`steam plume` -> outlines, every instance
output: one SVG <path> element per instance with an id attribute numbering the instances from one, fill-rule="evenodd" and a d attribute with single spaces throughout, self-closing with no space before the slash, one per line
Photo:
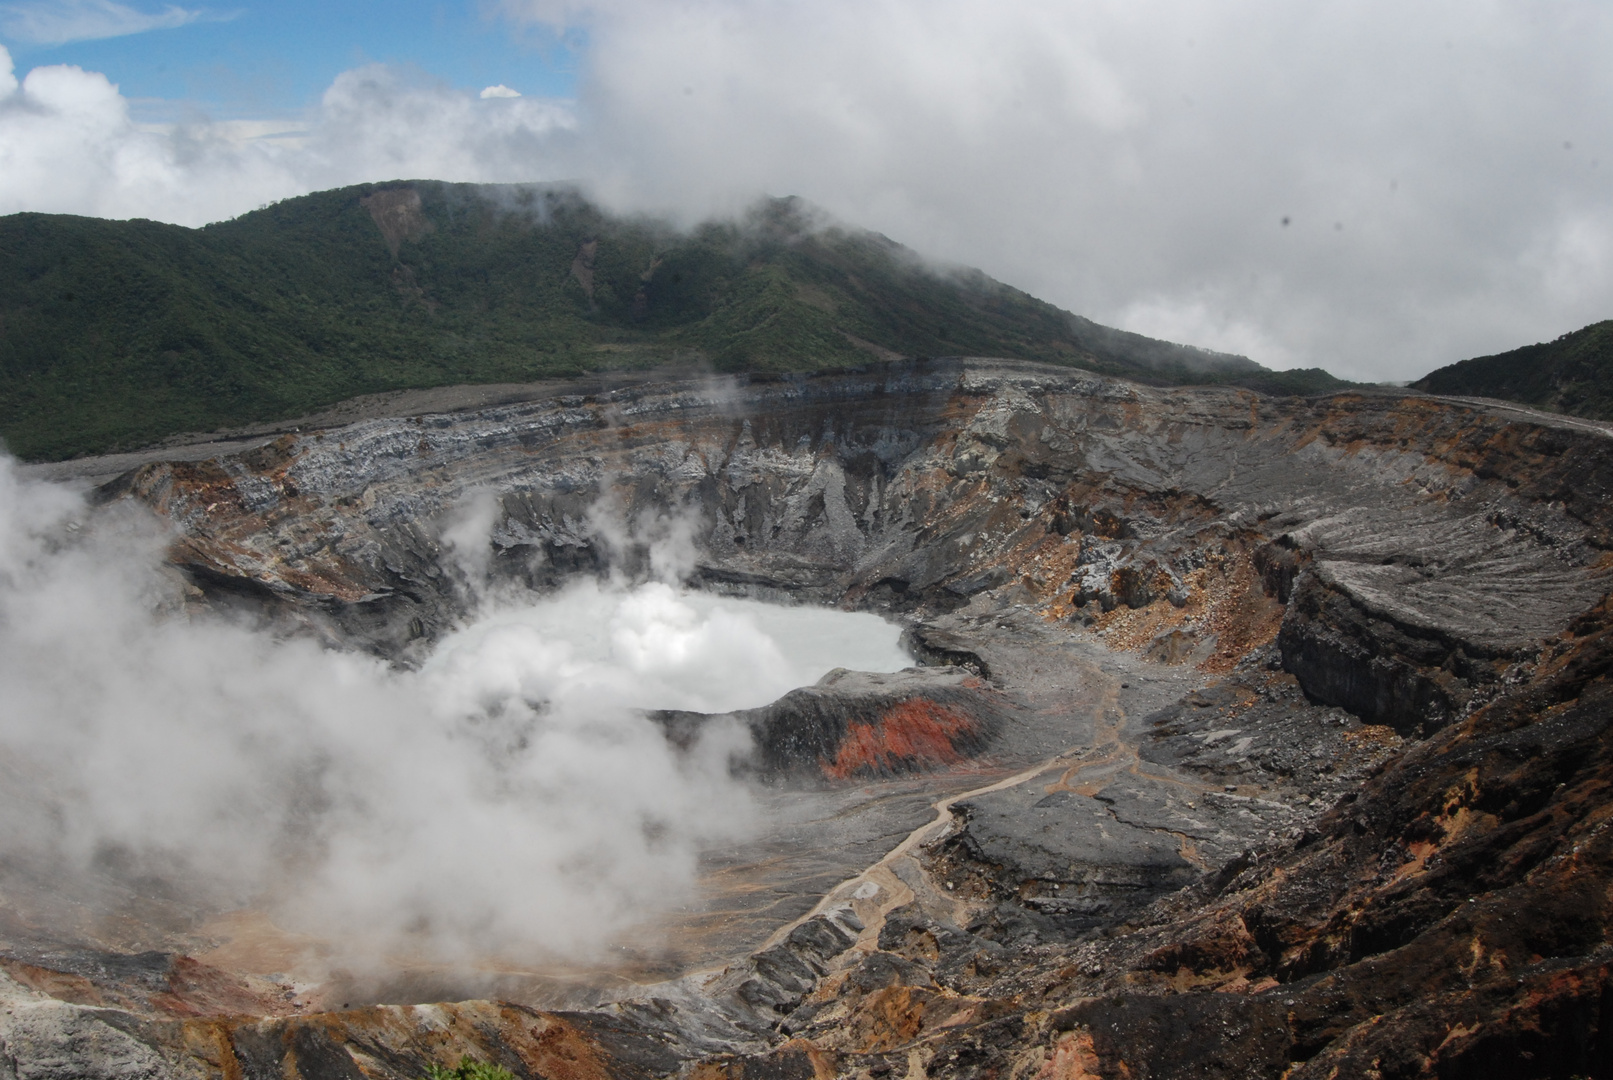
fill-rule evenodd
<path id="1" fill-rule="evenodd" d="M 95 511 L 63 488 L 23 481 L 10 460 L 0 460 L 0 860 L 65 882 L 96 874 L 124 881 L 158 881 L 200 907 L 261 906 L 290 925 L 340 938 L 362 951 L 398 950 L 447 957 L 497 949 L 500 954 L 587 954 L 631 921 L 688 895 L 701 845 L 732 838 L 748 798 L 725 768 L 744 739 L 721 728 L 687 756 L 675 753 L 624 696 L 579 692 L 589 680 L 610 685 L 613 671 L 568 660 L 562 645 L 518 626 L 463 639 L 422 673 L 395 672 L 370 659 L 179 611 L 160 559 L 166 537 L 155 521 L 128 505 Z M 722 626 L 679 614 L 669 586 L 621 623 L 621 634 L 637 637 L 642 674 L 666 659 L 669 647 L 723 634 Z M 479 504 L 465 518 L 453 549 L 473 570 L 477 564 L 475 533 L 491 520 Z"/>

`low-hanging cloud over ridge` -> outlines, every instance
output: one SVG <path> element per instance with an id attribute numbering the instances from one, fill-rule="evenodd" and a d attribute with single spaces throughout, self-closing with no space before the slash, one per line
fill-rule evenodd
<path id="1" fill-rule="evenodd" d="M 507 0 L 498 7 L 509 21 L 585 28 L 588 45 L 576 101 L 488 98 L 375 66 L 340 75 L 294 139 L 243 141 L 205 123 L 152 132 L 131 121 L 126 102 L 100 76 L 64 67 L 32 72 L 19 90 L 0 74 L 0 212 L 34 209 L 198 222 L 238 213 L 275 198 L 343 183 L 411 176 L 480 181 L 579 179 L 614 208 L 663 212 L 687 221 L 736 209 L 762 193 L 797 194 L 939 258 L 969 264 L 1099 321 L 1249 356 L 1273 366 L 1320 365 L 1356 378 L 1410 378 L 1454 359 L 1543 339 L 1613 313 L 1613 120 L 1613 9 L 1595 2 L 1297 6 L 1269 0 L 1225 4 L 934 0 L 788 2 Z"/>

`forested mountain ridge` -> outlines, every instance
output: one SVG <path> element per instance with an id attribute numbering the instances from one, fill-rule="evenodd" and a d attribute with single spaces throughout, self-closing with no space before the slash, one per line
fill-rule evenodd
<path id="1" fill-rule="evenodd" d="M 1440 394 L 1499 398 L 1592 419 L 1613 420 L 1613 320 L 1606 320 L 1563 335 L 1553 341 L 1526 346 L 1500 354 L 1466 360 L 1439 369 L 1412 384 L 1413 388 Z"/>
<path id="2" fill-rule="evenodd" d="M 466 383 L 510 382 L 675 363 L 706 364 L 720 371 L 818 371 L 857 367 L 899 356 L 986 355 L 1048 361 L 1161 383 L 1235 383 L 1275 392 L 1315 392 L 1345 385 L 1320 370 L 1274 373 L 1244 358 L 1162 342 L 1100 326 L 971 270 L 937 269 L 884 236 L 827 223 L 800 199 L 766 200 L 737 221 L 710 223 L 685 233 L 649 219 L 611 217 L 570 188 L 544 185 L 485 186 L 414 181 L 351 187 L 299 197 L 204 228 L 26 213 L 0 218 L 0 434 L 13 452 L 28 458 L 56 458 L 147 444 L 169 434 L 293 417 L 362 393 Z"/>

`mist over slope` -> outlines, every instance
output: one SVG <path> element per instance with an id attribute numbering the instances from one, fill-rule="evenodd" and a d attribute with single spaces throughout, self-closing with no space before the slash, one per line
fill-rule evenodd
<path id="1" fill-rule="evenodd" d="M 398 182 L 345 188 L 294 199 L 203 229 L 30 213 L 0 218 L 0 436 L 24 458 L 52 458 L 148 443 L 170 433 L 293 417 L 354 395 L 405 388 L 511 381 L 675 363 L 733 371 L 816 371 L 851 368 L 901 356 L 986 355 L 1047 361 L 1163 383 L 1232 383 L 1281 392 L 1310 392 L 1342 385 L 1320 370 L 1275 373 L 1241 357 L 1167 343 L 1097 325 L 969 269 L 937 267 L 883 236 L 831 223 L 798 199 L 766 200 L 738 221 L 709 223 L 685 234 L 653 220 L 611 217 L 568 187 Z"/>
<path id="2" fill-rule="evenodd" d="M 1499 398 L 1593 419 L 1613 419 L 1613 320 L 1604 320 L 1547 342 L 1522 347 L 1500 354 L 1469 359 L 1435 370 L 1412 385 L 1417 389 L 1443 394 Z"/>

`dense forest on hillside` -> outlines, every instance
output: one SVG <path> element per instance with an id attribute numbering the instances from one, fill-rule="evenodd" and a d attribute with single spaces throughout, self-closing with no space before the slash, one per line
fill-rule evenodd
<path id="1" fill-rule="evenodd" d="M 566 187 L 395 182 L 301 196 L 203 229 L 32 213 L 0 217 L 0 434 L 14 453 L 39 460 L 137 446 L 177 433 L 294 417 L 358 394 L 463 383 L 505 382 L 682 363 L 726 371 L 808 371 L 858 367 L 899 356 L 986 355 L 1041 360 L 1165 383 L 1229 382 L 1278 393 L 1312 393 L 1345 385 L 1319 370 L 1274 373 L 1244 358 L 1161 342 L 1097 325 L 971 270 L 936 268 L 881 235 L 826 223 L 799 199 L 766 200 L 741 219 L 680 232 L 652 220 L 612 217 Z"/>
<path id="2" fill-rule="evenodd" d="M 1564 335 L 1551 342 L 1531 345 L 1500 354 L 1466 360 L 1437 370 L 1413 384 L 1414 388 L 1440 394 L 1489 397 L 1511 400 L 1546 409 L 1594 419 L 1613 420 L 1613 320 L 1606 320 Z"/>

